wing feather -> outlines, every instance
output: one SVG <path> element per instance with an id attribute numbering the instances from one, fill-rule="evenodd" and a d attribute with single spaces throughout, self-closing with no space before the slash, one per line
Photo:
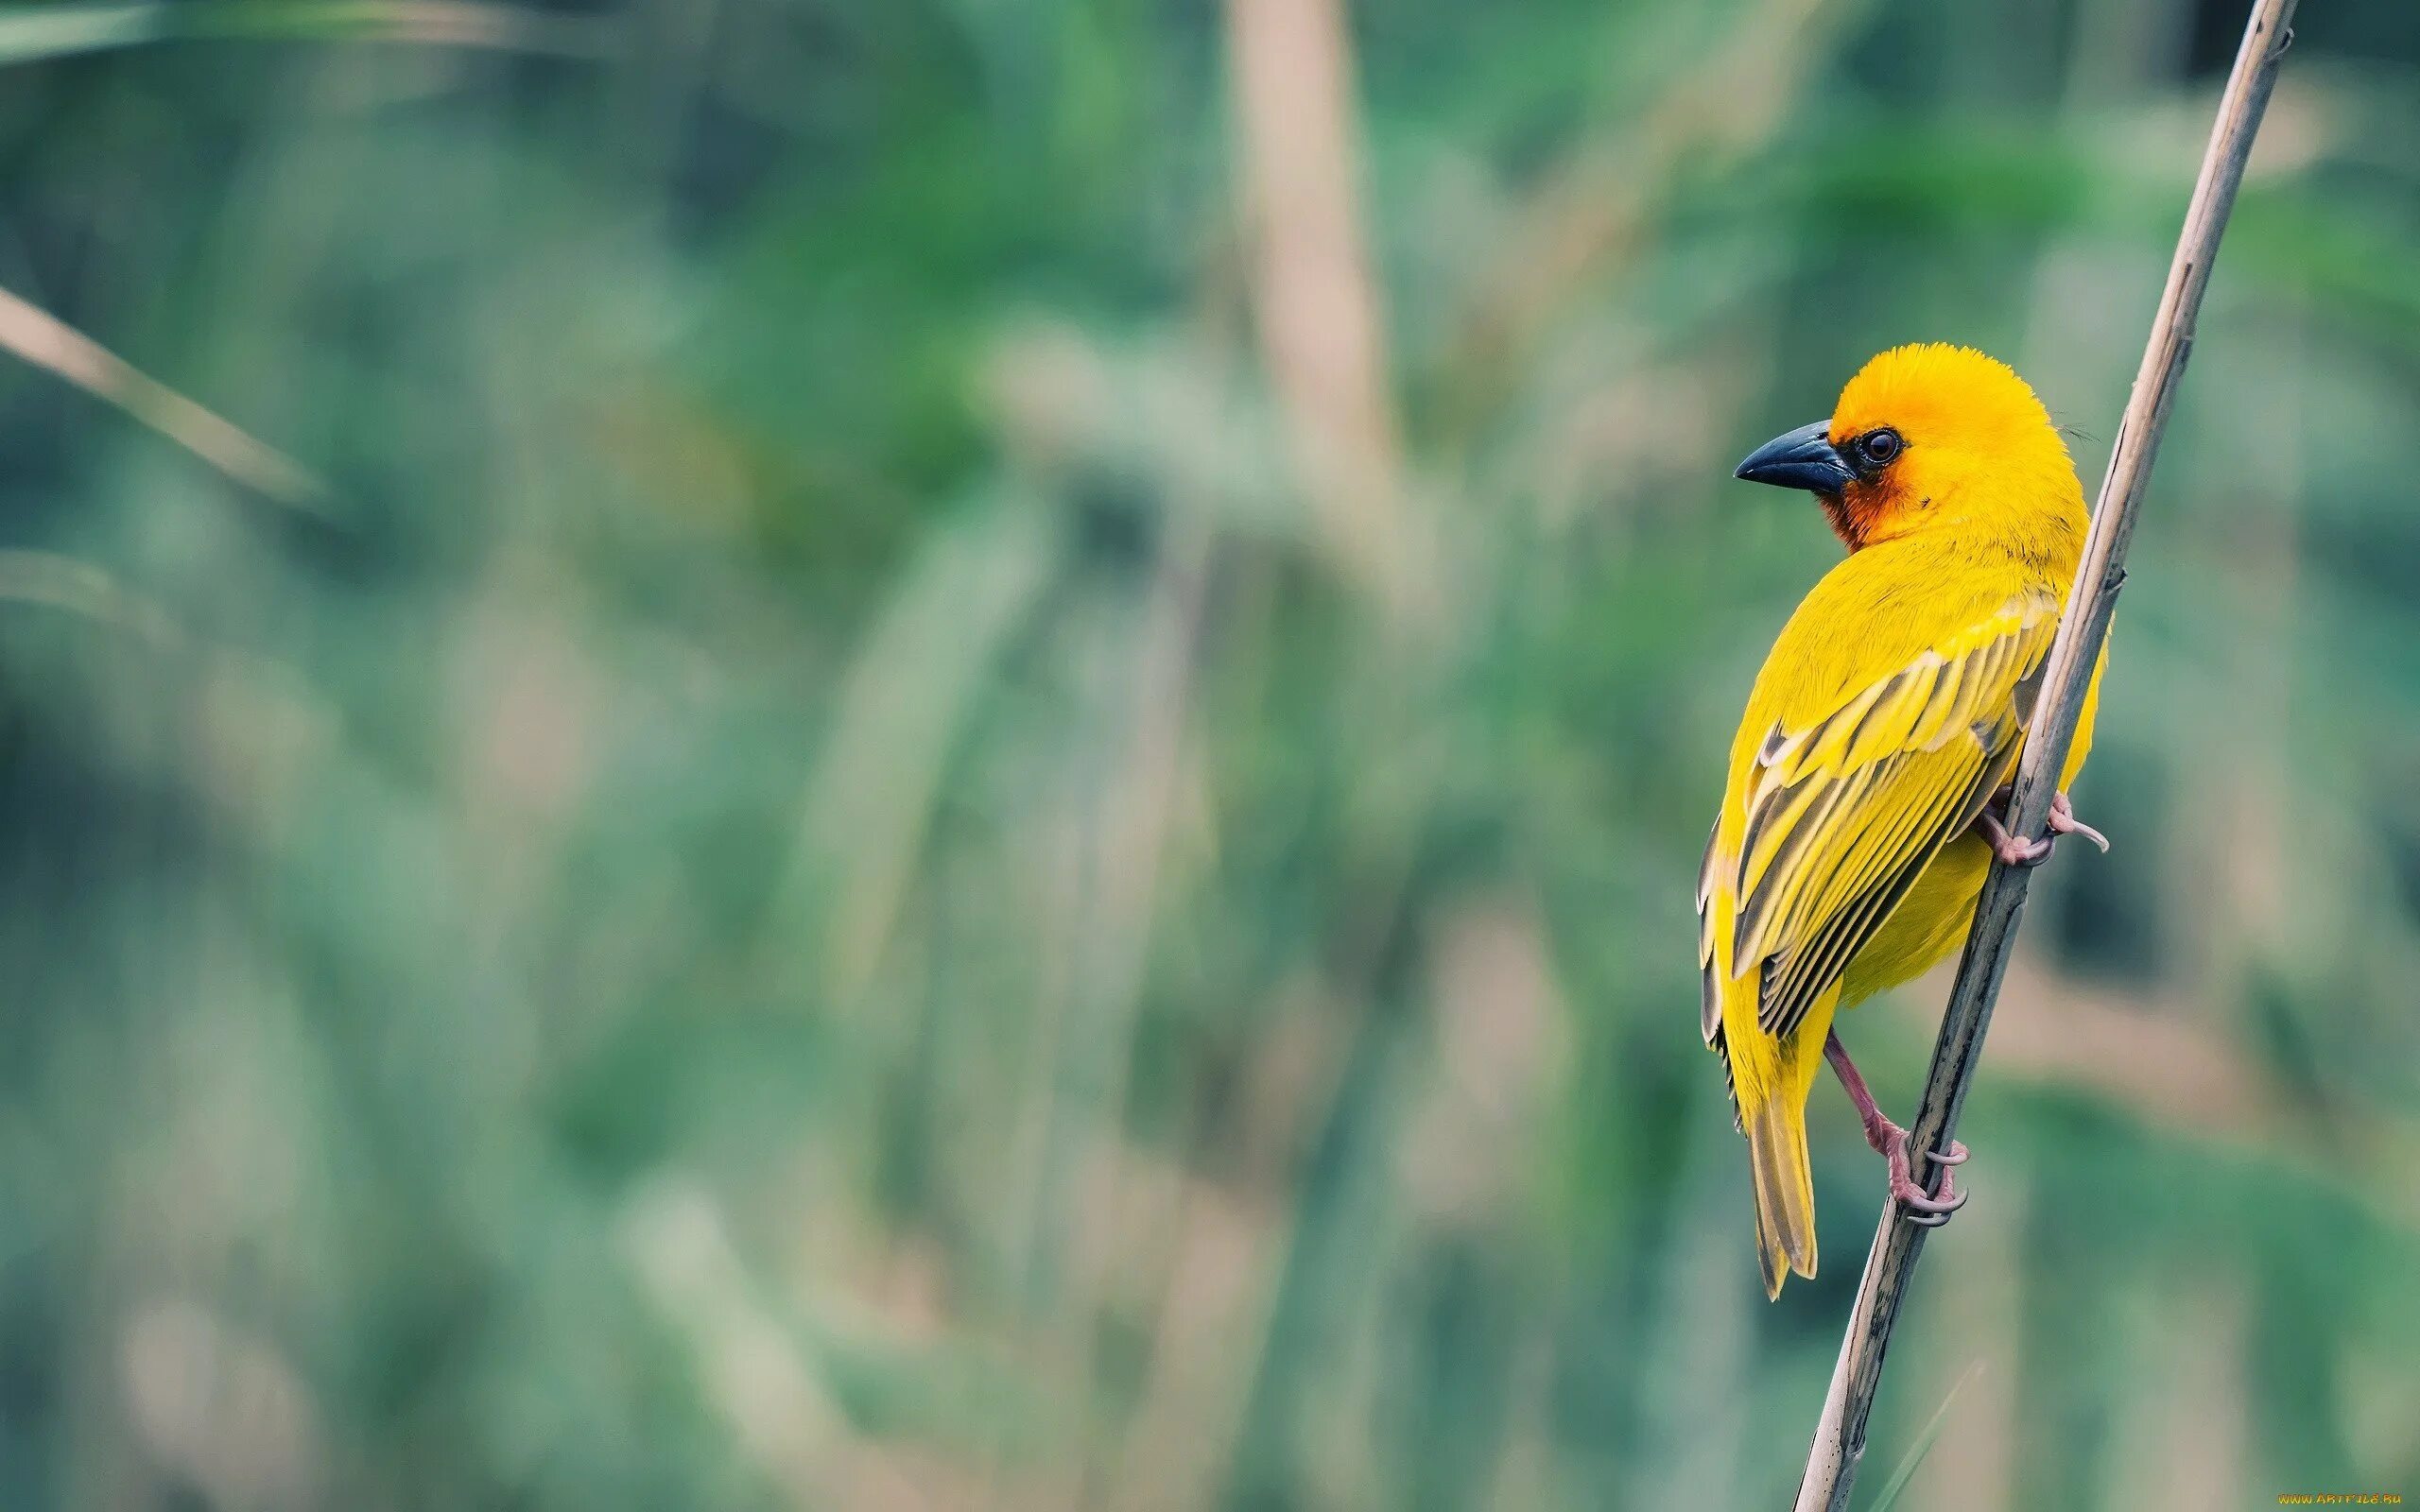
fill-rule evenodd
<path id="1" fill-rule="evenodd" d="M 1828 890 L 1827 906 L 1768 956 L 1759 994 L 1759 1024 L 1776 1039 L 1788 1034 L 1864 940 L 1887 919 L 1889 911 L 1930 861 L 1949 832 L 1942 820 L 1944 804 L 1936 802 L 1910 814 L 1879 816 L 1860 846 L 1862 865 L 1853 872 L 1843 869 L 1841 885 Z"/>
<path id="2" fill-rule="evenodd" d="M 1712 1047 L 1720 1036 L 1720 984 L 1715 969 L 1715 919 L 1709 907 L 1717 885 L 1719 844 L 1722 827 L 1719 818 L 1710 834 L 1702 863 L 1697 899 L 1701 926 L 1702 1026 L 1705 1042 Z"/>
<path id="3" fill-rule="evenodd" d="M 1795 728 L 1776 723 L 1735 781 L 1740 823 L 1737 847 L 1721 845 L 1721 824 L 1710 841 L 1700 879 L 1701 960 L 1706 977 L 1703 1022 L 1709 1044 L 1721 1036 L 1718 900 L 1733 898 L 1728 965 L 1735 977 L 1761 964 L 1757 1026 L 1776 1038 L 1789 1034 L 1885 920 L 1942 847 L 1966 828 L 2014 763 L 2060 609 L 2047 593 L 2022 596 L 1874 681 L 1847 691 L 1828 712 Z"/>
<path id="4" fill-rule="evenodd" d="M 1860 719 L 1846 747 L 1844 761 L 1853 765 L 1872 763 L 1905 748 L 1918 718 L 1928 702 L 1942 666 L 1935 653 L 1927 652 L 1919 661 L 1893 677 L 1887 694 L 1876 701 Z"/>
<path id="5" fill-rule="evenodd" d="M 1759 1026 L 1778 1039 L 1793 1030 L 1826 986 L 1845 970 L 1856 950 L 1879 928 L 1940 850 L 1938 844 L 1902 863 L 1893 874 L 1863 888 L 1841 912 L 1833 916 L 1803 943 L 1772 960 L 1760 985 Z M 2006 761 L 1975 764 L 1982 774 L 1962 794 L 1945 789 L 1946 800 L 1927 817 L 1933 826 L 1945 828 L 1945 841 L 1962 830 L 2013 765 L 2014 747 L 2011 744 Z"/>

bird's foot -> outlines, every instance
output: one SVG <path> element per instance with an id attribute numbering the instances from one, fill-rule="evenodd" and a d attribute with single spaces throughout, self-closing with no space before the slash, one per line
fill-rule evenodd
<path id="1" fill-rule="evenodd" d="M 2075 816 L 2067 795 L 2062 790 L 2054 795 L 2048 816 L 2048 828 L 2053 836 L 2071 833 L 2080 835 L 2093 843 L 2103 854 L 2110 850 L 2110 842 L 2102 833 L 2078 819 Z"/>
<path id="2" fill-rule="evenodd" d="M 1942 1167 L 1942 1185 L 1938 1197 L 1929 1194 L 1914 1179 L 1906 1129 L 1883 1118 L 1878 1128 L 1869 1125 L 1868 1140 L 1888 1160 L 1890 1194 L 1899 1204 L 1906 1221 L 1919 1227 L 1937 1228 L 1946 1223 L 1950 1215 L 1965 1204 L 1968 1194 L 1956 1189 L 1953 1167 L 1964 1163 L 1970 1155 L 1963 1143 L 1953 1141 L 1948 1152 L 1925 1151 L 1928 1162 Z"/>
<path id="3" fill-rule="evenodd" d="M 2050 856 L 2060 836 L 2070 833 L 2084 836 L 2105 853 L 2110 848 L 2105 834 L 2076 818 L 2068 796 L 2063 791 L 2054 794 L 2048 822 L 2048 833 L 2037 841 L 2020 840 L 2006 828 L 2005 818 L 2011 789 L 2003 786 L 1977 816 L 1973 824 L 2002 864 L 2016 867 L 2036 867 Z"/>
<path id="4" fill-rule="evenodd" d="M 2002 820 L 1987 808 L 1977 816 L 1975 825 L 2000 863 L 2012 867 L 2031 868 L 2048 859 L 2054 850 L 2055 838 L 2048 836 L 2030 842 L 2019 839 L 2008 830 Z"/>
<path id="5" fill-rule="evenodd" d="M 1950 1168 L 1967 1161 L 1969 1152 L 1963 1144 L 1953 1140 L 1947 1152 L 1926 1151 L 1927 1161 L 1943 1168 L 1943 1186 L 1939 1198 L 1927 1194 L 1913 1179 L 1907 1130 L 1883 1114 L 1836 1033 L 1829 1033 L 1824 1051 L 1858 1113 L 1869 1145 L 1889 1161 L 1890 1190 L 1909 1223 L 1928 1228 L 1939 1228 L 1967 1198 L 1956 1189 Z"/>

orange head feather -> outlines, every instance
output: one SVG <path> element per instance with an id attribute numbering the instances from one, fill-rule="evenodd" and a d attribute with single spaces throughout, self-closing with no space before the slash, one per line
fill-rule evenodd
<path id="1" fill-rule="evenodd" d="M 1936 343 L 1897 347 L 1873 357 L 1844 387 L 1831 419 L 1778 438 L 1741 463 L 1737 476 L 1817 491 L 1834 529 L 1852 551 L 1927 529 L 1954 527 L 2009 533 L 2017 539 L 2046 530 L 2065 534 L 2082 515 L 2081 491 L 2064 441 L 2033 390 L 2008 366 L 1970 348 Z"/>

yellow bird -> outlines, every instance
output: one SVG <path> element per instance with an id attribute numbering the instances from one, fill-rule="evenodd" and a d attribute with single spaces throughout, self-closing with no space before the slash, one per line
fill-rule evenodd
<path id="1" fill-rule="evenodd" d="M 1848 551 L 1790 616 L 1755 680 L 1730 758 L 1728 780 L 1699 884 L 1703 1039 L 1722 1057 L 1752 1161 L 1760 1263 L 1769 1295 L 1777 1297 L 1788 1269 L 1811 1278 L 1818 1259 L 1804 1111 L 1819 1061 L 1829 1058 L 1890 1170 L 1891 1190 L 1907 1220 L 1937 1227 L 1963 1201 L 1945 1168 L 1938 1198 L 1914 1181 L 1904 1131 L 1881 1113 L 1832 1029 L 1836 1012 L 1926 971 L 1962 946 L 1991 860 L 2036 865 L 2066 832 L 2107 842 L 2075 818 L 2065 791 L 2088 753 L 2100 683 L 2097 666 L 2045 839 L 2030 846 L 2008 835 L 2001 813 L 2088 524 L 2081 487 L 2062 438 L 2030 387 L 2007 366 L 1970 349 L 1936 344 L 1901 347 L 1875 356 L 1844 387 L 1831 419 L 1779 436 L 1739 464 L 1737 478 L 1813 491 Z M 1956 1146 L 1927 1157 L 1945 1167 L 1966 1159 Z"/>

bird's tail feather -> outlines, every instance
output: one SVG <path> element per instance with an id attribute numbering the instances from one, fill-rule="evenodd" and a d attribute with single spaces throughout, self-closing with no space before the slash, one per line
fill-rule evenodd
<path id="1" fill-rule="evenodd" d="M 1776 1095 L 1743 1112 L 1742 1126 L 1749 1143 L 1754 1179 L 1760 1264 L 1769 1298 L 1777 1298 L 1788 1270 L 1811 1279 L 1817 1268 L 1817 1243 L 1803 1099 Z"/>

